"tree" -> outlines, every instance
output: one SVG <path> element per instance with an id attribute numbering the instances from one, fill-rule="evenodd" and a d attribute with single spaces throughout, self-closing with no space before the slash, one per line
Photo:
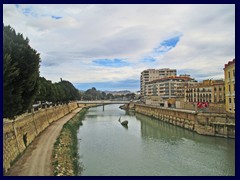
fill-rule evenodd
<path id="1" fill-rule="evenodd" d="M 16 63 L 13 63 L 11 58 L 10 55 L 6 54 L 4 55 L 3 70 L 3 113 L 3 117 L 7 117 L 12 118 L 21 111 L 22 107 L 22 97 L 21 99 L 22 87 L 20 86 L 16 86 L 17 84 L 16 80 L 18 75 L 19 75 L 19 69 L 16 68 Z"/>
<path id="2" fill-rule="evenodd" d="M 39 86 L 35 101 L 43 101 L 41 102 L 48 101 L 54 101 L 55 99 L 55 94 L 53 86 L 51 81 L 47 80 L 43 77 L 39 77 L 38 82 L 38 88 Z"/>
<path id="3" fill-rule="evenodd" d="M 38 81 L 39 88 L 38 93 L 36 97 L 36 101 L 40 101 L 45 102 L 47 101 L 55 103 L 67 103 L 70 101 L 75 100 L 79 100 L 80 98 L 80 94 L 78 90 L 68 81 L 63 81 L 56 83 L 52 83 L 51 81 L 47 80 L 43 77 L 40 77 Z"/>
<path id="4" fill-rule="evenodd" d="M 39 72 L 40 56 L 35 50 L 30 47 L 28 38 L 24 38 L 22 34 L 17 34 L 13 28 L 9 26 L 4 26 L 3 31 L 3 46 L 4 68 L 4 101 L 4 110 L 3 115 L 7 118 L 14 118 L 14 116 L 18 115 L 26 111 L 32 104 L 34 100 L 38 90 L 38 86 L 37 81 L 39 76 Z"/>
<path id="5" fill-rule="evenodd" d="M 97 98 L 97 91 L 95 87 L 91 87 L 93 88 L 87 90 L 84 94 L 84 98 L 87 100 L 96 100 Z"/>
<path id="6" fill-rule="evenodd" d="M 128 100 L 133 100 L 135 98 L 135 94 L 133 93 L 129 93 L 125 95 Z"/>
<path id="7" fill-rule="evenodd" d="M 110 100 L 114 99 L 114 98 L 113 94 L 109 93 L 108 93 L 106 97 L 109 101 Z"/>
<path id="8" fill-rule="evenodd" d="M 101 99 L 104 100 L 106 99 L 106 95 L 107 96 L 105 92 L 101 92 Z"/>

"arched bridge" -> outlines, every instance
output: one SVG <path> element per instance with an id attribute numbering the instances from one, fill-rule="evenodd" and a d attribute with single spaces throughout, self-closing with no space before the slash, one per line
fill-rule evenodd
<path id="1" fill-rule="evenodd" d="M 97 100 L 95 101 L 77 101 L 78 104 L 102 104 L 100 105 L 109 104 L 125 104 L 131 102 L 129 101 L 119 101 L 115 100 L 117 101 L 105 100 Z"/>

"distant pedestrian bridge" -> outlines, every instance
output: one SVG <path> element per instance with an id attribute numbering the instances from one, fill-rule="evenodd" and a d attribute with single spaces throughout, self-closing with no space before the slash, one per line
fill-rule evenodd
<path id="1" fill-rule="evenodd" d="M 131 102 L 129 101 L 119 101 L 115 100 L 117 101 L 111 100 L 113 101 L 109 100 L 97 100 L 95 101 L 77 101 L 78 104 L 102 104 L 100 105 L 109 104 L 125 104 Z"/>

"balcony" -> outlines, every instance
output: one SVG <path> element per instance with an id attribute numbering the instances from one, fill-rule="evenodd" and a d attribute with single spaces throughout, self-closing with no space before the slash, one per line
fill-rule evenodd
<path id="1" fill-rule="evenodd" d="M 226 96 L 231 96 L 231 93 L 226 93 Z"/>

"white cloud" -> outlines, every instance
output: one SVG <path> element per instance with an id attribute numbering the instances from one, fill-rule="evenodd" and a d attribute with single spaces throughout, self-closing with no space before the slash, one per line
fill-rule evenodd
<path id="1" fill-rule="evenodd" d="M 14 5 L 3 5 L 3 21 L 5 25 L 10 24 L 17 32 L 21 32 L 30 39 L 30 45 L 41 54 L 42 62 L 40 70 L 42 76 L 53 81 L 58 81 L 62 77 L 73 82 L 89 82 L 118 81 L 128 79 L 138 79 L 142 70 L 150 68 L 165 68 L 163 67 L 175 68 L 180 72 L 186 71 L 196 78 L 201 79 L 208 76 L 217 78 L 223 76 L 223 66 L 228 61 L 233 59 L 235 55 L 235 5 L 187 5 L 183 4 L 177 5 L 165 5 L 161 4 L 147 5 L 75 5 L 51 5 L 22 5 L 18 8 Z M 150 56 L 154 48 L 158 47 L 160 43 L 167 39 L 180 34 L 182 35 L 178 44 L 164 55 L 153 55 L 157 62 L 144 62 L 140 60 L 144 57 Z M 120 58 L 126 59 L 130 65 L 127 67 L 99 67 L 91 61 L 101 58 L 107 59 Z M 29 8 L 34 15 L 25 15 L 20 8 Z M 59 19 L 52 18 L 52 16 L 63 17 Z"/>

